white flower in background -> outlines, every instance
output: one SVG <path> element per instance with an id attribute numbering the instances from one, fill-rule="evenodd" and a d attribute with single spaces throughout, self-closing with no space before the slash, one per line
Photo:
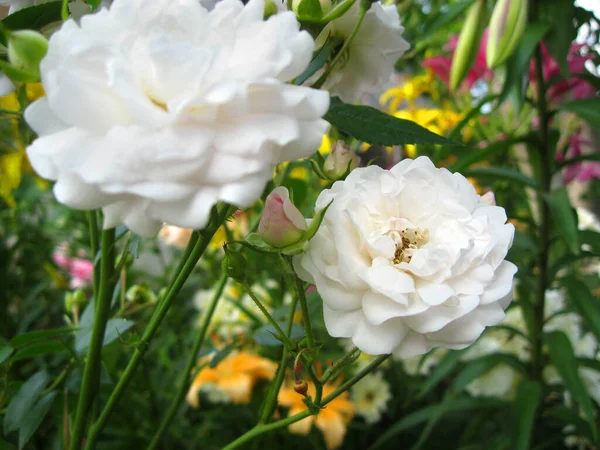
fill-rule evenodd
<path id="1" fill-rule="evenodd" d="M 153 235 L 164 222 L 187 228 L 205 227 L 211 207 L 220 199 L 246 208 L 258 198 L 277 163 L 309 155 L 317 149 L 328 124 L 320 118 L 328 110 L 329 98 L 327 92 L 283 83 L 301 73 L 310 62 L 315 43 L 307 32 L 300 30 L 293 12 L 283 12 L 263 21 L 263 0 L 252 0 L 245 6 L 238 0 L 223 0 L 210 13 L 196 0 L 115 0 L 110 8 L 82 17 L 80 26 L 70 19 L 50 39 L 48 52 L 40 67 L 46 96 L 32 104 L 25 112 L 25 119 L 40 137 L 27 149 L 32 166 L 42 177 L 57 181 L 53 189 L 58 201 L 77 209 L 103 208 L 105 229 L 123 223 L 139 235 Z"/>
<path id="2" fill-rule="evenodd" d="M 508 400 L 513 398 L 521 377 L 513 368 L 503 364 L 500 364 L 490 370 L 480 377 L 474 380 L 466 386 L 467 392 L 474 396 L 495 397 Z"/>
<path id="3" fill-rule="evenodd" d="M 325 325 L 333 337 L 350 337 L 357 347 L 369 354 L 393 353 L 402 358 L 423 354 L 436 346 L 458 349 L 472 345 L 486 327 L 501 322 L 512 295 L 512 281 L 517 267 L 504 259 L 513 239 L 514 227 L 506 222 L 504 208 L 481 203 L 473 187 L 462 175 L 436 168 L 427 157 L 404 160 L 388 171 L 376 166 L 354 169 L 345 181 L 335 183 L 332 188 L 322 191 L 317 200 L 316 212 L 332 202 L 316 235 L 309 243 L 306 253 L 295 257 L 294 265 L 301 278 L 315 285 L 323 300 Z"/>
<path id="4" fill-rule="evenodd" d="M 581 230 L 590 230 L 600 232 L 600 222 L 594 213 L 583 207 L 577 207 L 576 211 L 578 219 L 578 228 Z"/>
<path id="5" fill-rule="evenodd" d="M 379 421 L 382 415 L 387 409 L 387 403 L 392 397 L 389 384 L 384 380 L 382 372 L 375 372 L 367 375 L 351 388 L 351 399 L 356 408 L 357 414 L 365 419 L 366 423 L 373 424 Z"/>
<path id="6" fill-rule="evenodd" d="M 14 91 L 15 87 L 11 80 L 2 73 L 0 73 L 0 97 L 6 96 Z"/>
<path id="7" fill-rule="evenodd" d="M 387 82 L 393 72 L 396 61 L 411 47 L 402 37 L 404 29 L 400 24 L 400 19 L 396 5 L 382 6 L 379 1 L 371 5 L 354 39 L 349 46 L 347 55 L 342 55 L 342 61 L 336 66 L 323 87 L 328 89 L 346 102 L 353 102 L 361 93 L 378 91 L 382 83 Z M 351 35 L 359 16 L 360 1 L 356 1 L 349 11 L 341 17 L 329 23 L 323 30 L 318 39 L 322 44 L 330 36 L 346 39 Z"/>

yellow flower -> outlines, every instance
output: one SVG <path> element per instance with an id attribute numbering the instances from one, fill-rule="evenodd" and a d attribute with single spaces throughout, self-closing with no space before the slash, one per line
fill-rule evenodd
<path id="1" fill-rule="evenodd" d="M 321 144 L 318 150 L 322 155 L 324 155 L 330 153 L 332 145 L 329 136 L 326 134 L 324 134 L 322 140 Z"/>
<path id="2" fill-rule="evenodd" d="M 346 426 L 352 419 L 356 413 L 355 408 L 349 398 L 348 392 L 344 392 L 332 401 L 324 408 L 320 410 L 317 416 L 310 416 L 292 424 L 288 428 L 291 433 L 300 434 L 304 435 L 309 433 L 313 423 L 320 429 L 323 434 L 328 449 L 334 449 L 340 447 L 343 442 L 346 432 Z M 292 387 L 286 387 L 279 392 L 278 401 L 281 405 L 289 408 L 289 416 L 302 412 L 307 409 L 306 404 L 302 401 L 304 397 L 296 392 Z M 330 385 L 323 386 L 323 395 L 324 397 L 330 394 L 335 390 L 336 386 Z M 315 393 L 314 386 L 309 383 L 308 390 L 308 395 L 314 397 Z"/>
<path id="3" fill-rule="evenodd" d="M 193 382 L 187 394 L 187 400 L 190 405 L 195 408 L 199 407 L 199 392 L 205 388 L 212 389 L 217 388 L 230 401 L 236 404 L 249 403 L 253 389 L 258 380 L 263 379 L 271 380 L 275 374 L 277 366 L 274 362 L 252 353 L 242 351 L 231 354 L 213 368 L 207 366 L 200 370 Z"/>
<path id="4" fill-rule="evenodd" d="M 433 77 L 433 73 L 429 71 L 425 74 L 416 76 L 406 82 L 401 86 L 397 86 L 389 89 L 382 94 L 380 98 L 380 104 L 383 106 L 389 103 L 387 110 L 390 114 L 398 110 L 400 105 L 405 100 L 411 108 L 418 97 L 426 93 L 430 92 L 435 83 L 432 83 Z"/>

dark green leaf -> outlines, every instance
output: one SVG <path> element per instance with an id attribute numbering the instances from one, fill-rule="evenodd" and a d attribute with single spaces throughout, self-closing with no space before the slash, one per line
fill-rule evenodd
<path id="1" fill-rule="evenodd" d="M 501 179 L 515 182 L 521 185 L 531 187 L 535 189 L 539 189 L 539 185 L 536 180 L 527 176 L 516 170 L 502 167 L 488 166 L 490 167 L 479 167 L 463 171 L 462 174 L 466 177 Z"/>
<path id="2" fill-rule="evenodd" d="M 524 380 L 518 387 L 516 397 L 512 407 L 513 429 L 511 450 L 529 450 L 532 439 L 533 425 L 536 411 L 541 399 L 542 389 L 538 382 Z"/>
<path id="3" fill-rule="evenodd" d="M 103 342 L 103 346 L 105 346 L 116 340 L 119 336 L 123 334 L 135 324 L 134 322 L 120 318 L 112 318 L 107 323 Z M 91 337 L 92 330 L 91 326 L 86 328 L 80 328 L 76 335 L 75 349 L 77 353 L 82 354 L 87 350 Z"/>
<path id="4" fill-rule="evenodd" d="M 385 430 L 371 446 L 368 450 L 374 450 L 378 448 L 391 448 L 388 443 L 402 432 L 415 426 L 425 422 L 435 415 L 441 417 L 446 414 L 455 412 L 478 411 L 491 408 L 500 408 L 507 404 L 497 399 L 485 398 L 456 398 L 451 401 L 435 405 L 429 406 L 411 413 L 402 418 Z M 386 442 L 388 446 L 383 446 Z"/>
<path id="5" fill-rule="evenodd" d="M 44 26 L 61 20 L 61 13 L 62 1 L 51 2 L 24 8 L 14 13 L 9 15 L 0 22 L 4 26 L 10 30 L 14 31 L 24 29 L 31 29 L 38 30 Z M 7 44 L 3 37 L 0 37 L 0 43 L 6 46 Z"/>
<path id="6" fill-rule="evenodd" d="M 49 374 L 45 371 L 40 371 L 35 374 L 24 383 L 9 404 L 4 417 L 4 433 L 5 435 L 20 428 L 23 424 L 24 420 L 37 400 L 39 395 L 44 389 L 49 380 Z"/>
<path id="7" fill-rule="evenodd" d="M 457 392 L 462 391 L 469 383 L 483 375 L 498 365 L 503 363 L 526 375 L 527 371 L 523 364 L 514 355 L 498 353 L 488 355 L 469 361 L 456 377 L 452 385 L 452 391 Z"/>
<path id="8" fill-rule="evenodd" d="M 56 390 L 47 394 L 38 401 L 25 415 L 19 430 L 19 447 L 23 448 L 27 443 L 38 428 L 51 407 L 54 400 L 58 393 Z"/>
<path id="9" fill-rule="evenodd" d="M 339 39 L 329 36 L 323 46 L 315 53 L 311 62 L 307 68 L 294 80 L 294 84 L 299 85 L 303 83 L 316 73 L 320 68 L 324 66 L 332 52 L 337 47 L 343 42 Z"/>
<path id="10" fill-rule="evenodd" d="M 412 144 L 440 144 L 461 146 L 462 144 L 451 141 L 435 134 L 415 123 L 407 120 L 400 119 L 382 112 L 370 106 L 345 104 L 338 97 L 332 97 L 330 107 L 324 118 L 335 127 L 361 141 L 375 145 L 382 145 L 386 146 Z"/>
<path id="11" fill-rule="evenodd" d="M 76 331 L 76 329 L 68 327 L 63 328 L 58 328 L 49 330 L 35 331 L 28 332 L 20 334 L 16 336 L 10 340 L 10 344 L 14 347 L 19 347 L 33 343 L 40 340 L 44 340 L 60 336 L 63 336 L 72 333 Z"/>
<path id="12" fill-rule="evenodd" d="M 573 254 L 578 254 L 580 250 L 578 238 L 578 232 L 576 216 L 571 206 L 568 194 L 565 186 L 544 196 L 545 199 L 549 206 L 555 223 L 561 236 Z"/>
<path id="13" fill-rule="evenodd" d="M 423 396 L 430 392 L 451 373 L 452 373 L 459 363 L 464 351 L 449 351 L 440 361 L 422 384 L 419 396 Z"/>
<path id="14" fill-rule="evenodd" d="M 563 421 L 565 426 L 571 425 L 575 427 L 575 430 L 578 435 L 584 436 L 590 439 L 593 439 L 592 433 L 589 424 L 579 416 L 579 414 L 563 405 L 559 405 L 545 411 L 544 413 L 544 417 L 549 417 Z"/>
<path id="15" fill-rule="evenodd" d="M 584 320 L 595 335 L 600 341 L 600 304 L 595 296 L 591 293 L 586 284 L 573 277 L 568 277 L 563 279 L 562 280 L 562 284 L 566 287 L 569 299 Z"/>
<path id="16" fill-rule="evenodd" d="M 214 368 L 230 354 L 235 349 L 238 344 L 234 342 L 221 349 L 216 352 L 211 359 L 209 366 L 212 368 Z"/>
<path id="17" fill-rule="evenodd" d="M 558 107 L 559 109 L 573 113 L 585 120 L 595 128 L 600 129 L 600 98 L 596 97 L 590 97 L 592 98 L 587 98 L 564 103 Z"/>
<path id="18" fill-rule="evenodd" d="M 1 364 L 10 357 L 14 350 L 14 348 L 9 345 L 6 345 L 0 349 L 0 364 Z"/>
<path id="19" fill-rule="evenodd" d="M 594 434 L 594 439 L 596 439 L 596 432 L 594 415 L 594 411 L 591 399 L 582 381 L 579 376 L 578 364 L 568 337 L 562 332 L 555 331 L 546 335 L 545 340 L 547 344 L 551 361 L 558 371 L 567 388 L 571 393 L 574 399 L 579 405 L 584 415 L 588 421 Z"/>
<path id="20" fill-rule="evenodd" d="M 584 246 L 588 246 L 587 249 L 589 249 L 591 253 L 595 254 L 600 256 L 600 233 L 595 231 L 589 230 L 580 230 L 579 233 L 579 242 Z"/>
<path id="21" fill-rule="evenodd" d="M 460 16 L 470 7 L 474 0 L 466 0 L 448 6 L 446 10 L 430 17 L 425 23 L 424 28 L 424 34 L 430 32 L 434 33 L 439 31 L 439 30 L 447 25 L 456 23 L 455 19 Z"/>
<path id="22" fill-rule="evenodd" d="M 19 350 L 12 356 L 11 361 L 16 361 L 37 356 L 44 355 L 50 353 L 55 353 L 69 350 L 64 343 L 54 340 L 50 340 L 52 341 L 38 342 L 34 343 L 28 346 L 24 347 Z"/>
<path id="23" fill-rule="evenodd" d="M 567 60 L 571 44 L 576 37 L 577 31 L 573 22 L 575 14 L 575 6 L 573 0 L 554 0 L 551 6 L 540 4 L 539 11 L 547 24 L 550 25 L 550 31 L 544 40 L 550 53 L 558 63 L 564 76 L 568 76 L 569 70 Z"/>
<path id="24" fill-rule="evenodd" d="M 448 168 L 451 172 L 460 172 L 466 169 L 473 164 L 488 159 L 493 154 L 500 151 L 507 151 L 515 144 L 523 141 L 527 138 L 517 138 L 504 141 L 495 142 L 484 148 L 472 148 L 462 151 L 457 161 Z"/>
<path id="25" fill-rule="evenodd" d="M 600 153 L 591 153 L 587 154 L 582 154 L 564 161 L 559 164 L 560 167 L 563 167 L 576 163 L 588 161 L 600 161 Z"/>

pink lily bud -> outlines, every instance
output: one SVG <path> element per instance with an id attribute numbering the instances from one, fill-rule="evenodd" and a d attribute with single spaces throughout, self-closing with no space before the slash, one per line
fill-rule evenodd
<path id="1" fill-rule="evenodd" d="M 258 232 L 262 237 L 265 242 L 273 247 L 280 248 L 286 247 L 299 241 L 302 237 L 307 227 L 305 218 L 290 200 L 287 188 L 280 186 L 273 190 L 266 199 L 265 205 L 258 229 Z"/>
<path id="2" fill-rule="evenodd" d="M 327 158 L 324 164 L 324 170 L 326 175 L 333 180 L 338 180 L 344 177 L 345 174 L 350 171 L 359 166 L 360 162 L 360 158 L 343 141 L 339 140 L 332 146 L 331 154 Z"/>

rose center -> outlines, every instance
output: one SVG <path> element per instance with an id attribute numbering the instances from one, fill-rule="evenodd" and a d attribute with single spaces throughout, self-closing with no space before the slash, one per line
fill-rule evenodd
<path id="1" fill-rule="evenodd" d="M 396 245 L 393 261 L 394 264 L 399 264 L 404 262 L 409 264 L 415 251 L 424 245 L 429 241 L 429 232 L 427 229 L 413 228 L 405 228 L 399 231 L 392 231 L 388 233 L 393 238 Z"/>

